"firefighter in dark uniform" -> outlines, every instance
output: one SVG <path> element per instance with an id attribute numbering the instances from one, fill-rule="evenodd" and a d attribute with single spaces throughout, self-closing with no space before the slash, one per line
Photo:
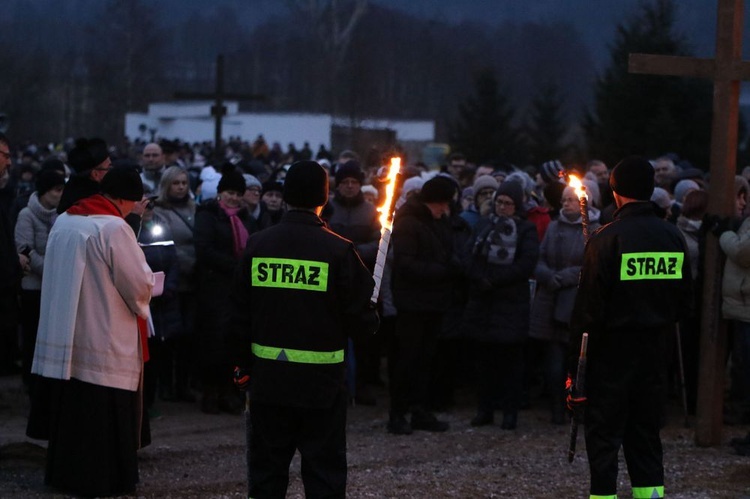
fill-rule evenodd
<path id="1" fill-rule="evenodd" d="M 612 171 L 610 182 L 618 208 L 613 221 L 594 232 L 586 246 L 572 326 L 568 370 L 574 377 L 582 334 L 589 332 L 586 397 L 568 398 L 569 407 L 577 411 L 585 405 L 585 439 L 591 477 L 590 498 L 615 498 L 618 469 L 618 452 L 622 445 L 630 478 L 634 498 L 662 498 L 664 491 L 663 456 L 660 435 L 662 420 L 663 367 L 667 357 L 665 341 L 690 303 L 691 285 L 690 267 L 686 245 L 678 229 L 656 215 L 654 205 L 649 201 L 654 187 L 654 170 L 646 159 L 634 156 L 622 160 Z"/>
<path id="2" fill-rule="evenodd" d="M 255 498 L 283 498 L 286 494 L 290 461 L 297 449 L 301 455 L 301 471 L 306 497 L 345 497 L 347 471 L 345 430 L 347 402 L 344 357 L 348 335 L 371 334 L 377 329 L 378 316 L 369 304 L 375 282 L 350 242 L 327 229 L 319 215 L 328 198 L 328 174 L 317 162 L 301 161 L 292 165 L 285 180 L 283 197 L 289 208 L 279 224 L 251 235 L 234 281 L 232 338 L 238 367 L 235 371 L 236 384 L 249 390 L 250 418 L 248 460 L 249 496 Z"/>

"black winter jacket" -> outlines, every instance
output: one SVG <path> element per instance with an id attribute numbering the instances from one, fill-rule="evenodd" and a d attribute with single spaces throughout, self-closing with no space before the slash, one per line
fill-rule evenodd
<path id="1" fill-rule="evenodd" d="M 327 206 L 327 221 L 332 231 L 353 242 L 362 260 L 371 270 L 374 266 L 380 237 L 380 224 L 377 209 L 371 204 L 365 201 L 361 191 L 354 199 L 346 199 L 336 193 Z"/>
<path id="2" fill-rule="evenodd" d="M 153 297 L 149 305 L 156 338 L 160 340 L 170 339 L 182 335 L 184 331 L 177 293 L 180 280 L 180 271 L 176 248 L 166 225 L 155 216 L 153 220 L 144 224 L 138 239 L 147 262 L 153 272 L 164 272 L 165 276 L 164 289 L 162 295 Z M 162 234 L 154 235 L 153 228 L 158 225 L 163 229 Z"/>
<path id="3" fill-rule="evenodd" d="M 250 397 L 253 402 L 290 407 L 327 408 L 345 391 L 344 353 L 347 347 L 347 337 L 359 334 L 373 334 L 377 326 L 377 314 L 368 306 L 375 282 L 357 254 L 352 243 L 327 229 L 321 219 L 311 212 L 293 210 L 286 213 L 279 224 L 252 235 L 236 272 L 232 288 L 232 339 L 234 358 L 237 365 L 250 367 Z"/>
<path id="4" fill-rule="evenodd" d="M 196 252 L 196 291 L 199 310 L 197 316 L 198 332 L 202 361 L 207 364 L 216 364 L 226 361 L 225 335 L 229 320 L 229 299 L 230 289 L 235 270 L 240 258 L 235 256 L 231 222 L 216 200 L 211 200 L 198 206 L 195 217 L 194 234 L 194 241 Z M 243 222 L 250 235 L 255 231 L 255 221 L 244 209 L 237 214 Z"/>
<path id="5" fill-rule="evenodd" d="M 539 257 L 539 244 L 536 225 L 529 221 L 518 217 L 514 217 L 517 235 L 514 259 L 512 263 L 505 265 L 489 263 L 486 257 L 471 250 L 468 268 L 469 290 L 469 298 L 465 311 L 463 328 L 467 337 L 479 341 L 494 343 L 521 343 L 527 339 L 529 326 L 530 298 L 529 279 L 532 275 Z M 483 217 L 476 225 L 470 244 L 476 246 L 477 242 L 487 235 L 492 223 L 488 217 Z"/>
<path id="6" fill-rule="evenodd" d="M 586 245 L 577 298 L 571 323 L 571 336 L 568 366 L 574 372 L 582 334 L 589 331 L 589 354 L 594 355 L 603 337 L 615 352 L 617 342 L 642 341 L 638 331 L 655 331 L 670 327 L 690 310 L 692 286 L 689 256 L 685 242 L 678 228 L 657 216 L 651 202 L 630 202 L 615 212 L 613 221 L 594 232 Z M 648 349 L 648 345 L 642 344 L 641 349 Z"/>
<path id="7" fill-rule="evenodd" d="M 446 217 L 434 219 L 428 208 L 416 198 L 412 198 L 397 211 L 395 216 L 391 243 L 394 257 L 392 279 L 392 288 L 395 307 L 399 310 L 418 312 L 445 312 L 451 301 L 454 277 L 461 273 L 461 263 L 455 253 L 453 246 L 453 235 L 449 221 Z"/>

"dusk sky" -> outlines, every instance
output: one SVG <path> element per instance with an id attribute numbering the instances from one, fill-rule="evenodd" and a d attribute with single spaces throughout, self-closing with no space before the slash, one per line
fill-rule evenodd
<path id="1" fill-rule="evenodd" d="M 373 3 L 404 11 L 425 18 L 446 22 L 477 21 L 493 26 L 507 22 L 561 22 L 568 23 L 581 34 L 599 63 L 605 61 L 608 53 L 607 44 L 613 40 L 616 26 L 636 11 L 641 0 L 396 0 L 369 0 Z M 677 0 L 678 22 L 681 31 L 691 43 L 698 57 L 713 57 L 716 31 L 716 16 L 718 0 Z M 253 18 L 257 22 L 264 12 L 268 13 L 285 9 L 285 3 L 274 0 L 221 0 L 234 6 L 249 22 Z M 750 59 L 750 15 L 745 7 L 745 40 L 743 45 L 745 58 Z M 189 9 L 206 8 L 204 0 L 182 0 Z"/>
<path id="2" fill-rule="evenodd" d="M 425 17 L 446 21 L 476 20 L 492 25 L 500 24 L 505 21 L 518 22 L 565 22 L 574 27 L 588 44 L 594 57 L 600 64 L 607 59 L 608 52 L 607 45 L 613 40 L 617 24 L 637 10 L 640 0 L 432 0 L 372 0 L 373 2 L 410 12 Z M 681 31 L 691 43 L 698 57 L 713 57 L 715 44 L 717 0 L 678 0 L 678 21 Z M 744 53 L 746 58 L 750 58 L 750 17 L 746 6 Z"/>

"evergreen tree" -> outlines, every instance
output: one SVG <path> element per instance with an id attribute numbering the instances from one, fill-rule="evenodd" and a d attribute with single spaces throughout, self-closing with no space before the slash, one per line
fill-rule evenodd
<path id="1" fill-rule="evenodd" d="M 516 110 L 510 105 L 508 97 L 500 90 L 500 85 L 492 69 L 484 69 L 478 73 L 475 79 L 475 93 L 459 105 L 459 117 L 452 127 L 451 140 L 452 150 L 463 152 L 469 161 L 476 163 L 500 159 L 514 163 L 524 162 L 522 136 L 513 123 Z"/>
<path id="2" fill-rule="evenodd" d="M 528 123 L 526 127 L 526 133 L 529 144 L 530 157 L 532 164 L 539 165 L 545 161 L 562 157 L 567 148 L 563 141 L 567 129 L 563 112 L 563 100 L 557 85 L 551 82 L 543 86 L 532 102 Z"/>
<path id="3" fill-rule="evenodd" d="M 668 152 L 674 152 L 705 170 L 708 166 L 711 118 L 711 84 L 705 80 L 651 75 L 628 74 L 628 58 L 630 53 L 644 53 L 685 56 L 689 51 L 686 41 L 675 29 L 675 15 L 676 3 L 672 0 L 654 0 L 648 3 L 642 3 L 634 16 L 618 26 L 616 39 L 611 50 L 611 63 L 596 83 L 594 112 L 585 117 L 584 128 L 588 141 L 590 156 L 600 158 L 611 164 L 628 155 L 637 154 L 653 157 Z"/>

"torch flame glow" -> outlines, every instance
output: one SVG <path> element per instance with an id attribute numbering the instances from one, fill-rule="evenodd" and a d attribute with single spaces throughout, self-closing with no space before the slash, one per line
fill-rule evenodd
<path id="1" fill-rule="evenodd" d="M 584 198 L 588 199 L 588 196 L 583 185 L 581 180 L 575 174 L 569 174 L 569 180 L 568 185 L 574 189 L 576 195 L 579 199 Z"/>
<path id="2" fill-rule="evenodd" d="M 392 213 L 389 212 L 395 193 L 395 187 L 398 174 L 400 170 L 401 159 L 398 157 L 391 158 L 391 163 L 387 177 L 387 184 L 385 190 L 385 198 L 382 204 L 377 209 L 380 214 L 379 220 L 381 225 L 381 235 L 386 229 L 390 230 L 392 226 Z"/>

